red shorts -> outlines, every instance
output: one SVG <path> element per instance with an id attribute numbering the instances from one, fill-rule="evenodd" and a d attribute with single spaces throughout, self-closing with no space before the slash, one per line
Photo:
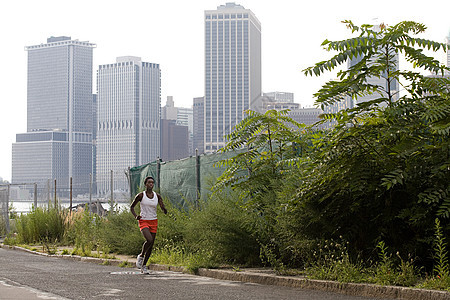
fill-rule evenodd
<path id="1" fill-rule="evenodd" d="M 139 222 L 139 227 L 141 231 L 145 228 L 148 227 L 151 233 L 156 233 L 157 231 L 158 221 L 157 219 L 151 220 L 146 220 L 140 219 Z"/>

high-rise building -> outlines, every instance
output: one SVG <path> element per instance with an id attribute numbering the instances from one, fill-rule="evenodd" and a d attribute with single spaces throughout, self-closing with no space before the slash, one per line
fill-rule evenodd
<path id="1" fill-rule="evenodd" d="M 180 125 L 174 120 L 161 119 L 161 159 L 164 161 L 170 161 L 184 158 L 189 157 L 189 150 L 188 143 L 189 137 L 188 126 Z"/>
<path id="2" fill-rule="evenodd" d="M 198 150 L 198 154 L 203 154 L 204 152 L 204 97 L 197 97 L 193 99 L 193 151 Z"/>
<path id="3" fill-rule="evenodd" d="M 179 107 L 175 107 L 174 103 L 173 96 L 167 96 L 166 106 L 162 107 L 161 114 L 161 119 L 168 120 L 174 120 L 176 125 L 181 126 L 186 126 L 188 129 L 189 138 L 188 141 L 188 146 L 189 152 L 187 156 L 194 154 L 193 145 L 193 109 L 191 108 Z"/>
<path id="4" fill-rule="evenodd" d="M 178 109 L 174 104 L 173 96 L 167 96 L 166 105 L 162 107 L 161 112 L 161 119 L 172 120 L 177 120 Z"/>
<path id="5" fill-rule="evenodd" d="M 205 152 L 213 152 L 225 145 L 226 141 L 224 136 L 230 133 L 233 129 L 244 117 L 244 111 L 248 109 L 260 111 L 261 87 L 261 24 L 252 11 L 234 3 L 227 3 L 214 10 L 205 11 L 205 91 L 204 114 L 204 146 Z"/>
<path id="6" fill-rule="evenodd" d="M 97 190 L 100 195 L 110 194 L 111 171 L 120 175 L 113 176 L 113 190 L 129 191 L 129 185 L 124 171 L 131 167 L 156 160 L 160 155 L 160 126 L 161 96 L 160 71 L 159 64 L 144 62 L 138 57 L 127 56 L 117 58 L 116 63 L 100 65 L 97 74 L 97 93 L 98 115 L 97 142 Z"/>
<path id="7" fill-rule="evenodd" d="M 37 182 L 39 187 L 46 186 L 48 181 L 56 179 L 58 187 L 68 189 L 70 176 L 73 180 L 74 194 L 85 193 L 89 191 L 89 179 L 92 172 L 93 107 L 92 78 L 93 49 L 96 45 L 92 43 L 77 40 L 73 40 L 69 37 L 48 37 L 47 43 L 24 47 L 28 54 L 27 97 L 27 133 L 17 135 L 16 143 L 13 144 L 12 163 L 12 182 L 29 183 Z"/>

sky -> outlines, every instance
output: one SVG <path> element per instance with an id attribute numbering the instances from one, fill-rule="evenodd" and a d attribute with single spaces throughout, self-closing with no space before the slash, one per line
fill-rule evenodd
<path id="1" fill-rule="evenodd" d="M 351 20 L 356 24 L 381 24 L 394 25 L 401 21 L 410 20 L 425 24 L 428 29 L 422 37 L 443 43 L 450 30 L 449 0 L 412 1 L 408 0 L 379 0 L 375 1 L 353 0 L 332 1 L 328 0 L 305 1 L 295 0 L 264 1 L 260 0 L 223 1 L 213 0 L 131 0 L 123 1 L 101 0 L 17 0 L 3 2 L 0 14 L 0 30 L 2 41 L 0 49 L 0 178 L 11 181 L 11 153 L 16 134 L 26 132 L 27 98 L 27 53 L 23 47 L 44 43 L 49 36 L 70 36 L 74 39 L 95 43 L 93 73 L 100 64 L 114 63 L 119 56 L 140 56 L 143 61 L 161 64 L 161 106 L 165 105 L 167 96 L 172 96 L 177 107 L 191 107 L 193 98 L 204 96 L 204 10 L 213 10 L 227 2 L 234 2 L 253 12 L 262 24 L 262 92 L 293 92 L 295 101 L 303 107 L 311 107 L 314 103 L 313 94 L 328 80 L 333 78 L 333 73 L 318 77 L 306 77 L 301 70 L 333 56 L 319 45 L 325 40 L 341 40 L 351 37 L 351 33 L 340 21 Z M 93 92 L 97 92 L 94 83 Z"/>

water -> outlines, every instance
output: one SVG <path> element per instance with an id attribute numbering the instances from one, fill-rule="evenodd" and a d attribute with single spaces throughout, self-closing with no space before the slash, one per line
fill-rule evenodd
<path id="1" fill-rule="evenodd" d="M 34 202 L 32 201 L 11 201 L 10 206 L 12 205 L 15 212 L 19 214 L 26 214 L 31 212 Z M 129 202 L 116 202 L 117 206 L 120 211 L 124 209 L 129 209 Z M 99 201 L 100 205 L 106 210 L 110 210 L 110 203 L 105 201 Z M 79 201 L 74 200 L 72 203 L 73 208 L 79 204 L 89 203 L 89 201 L 83 200 L 77 200 Z M 44 208 L 48 208 L 48 202 L 38 202 L 37 207 Z M 68 208 L 70 203 L 69 201 L 63 201 L 59 204 L 64 208 Z M 96 199 L 91 202 L 95 203 Z M 52 205 L 54 204 L 52 201 Z"/>

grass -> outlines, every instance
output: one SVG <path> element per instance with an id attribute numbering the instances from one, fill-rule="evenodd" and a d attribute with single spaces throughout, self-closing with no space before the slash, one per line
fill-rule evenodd
<path id="1" fill-rule="evenodd" d="M 341 282 L 370 283 L 380 285 L 389 285 L 410 287 L 450 291 L 450 282 L 447 245 L 438 219 L 436 219 L 434 242 L 434 255 L 435 265 L 432 276 L 427 274 L 423 276 L 410 255 L 406 260 L 396 251 L 395 257 L 382 240 L 375 246 L 378 251 L 378 261 L 373 263 L 365 264 L 361 261 L 357 259 L 352 261 L 349 256 L 344 242 L 325 241 L 324 244 L 317 244 L 318 248 L 314 253 L 315 261 L 306 268 L 304 274 L 311 279 L 332 280 Z"/>

